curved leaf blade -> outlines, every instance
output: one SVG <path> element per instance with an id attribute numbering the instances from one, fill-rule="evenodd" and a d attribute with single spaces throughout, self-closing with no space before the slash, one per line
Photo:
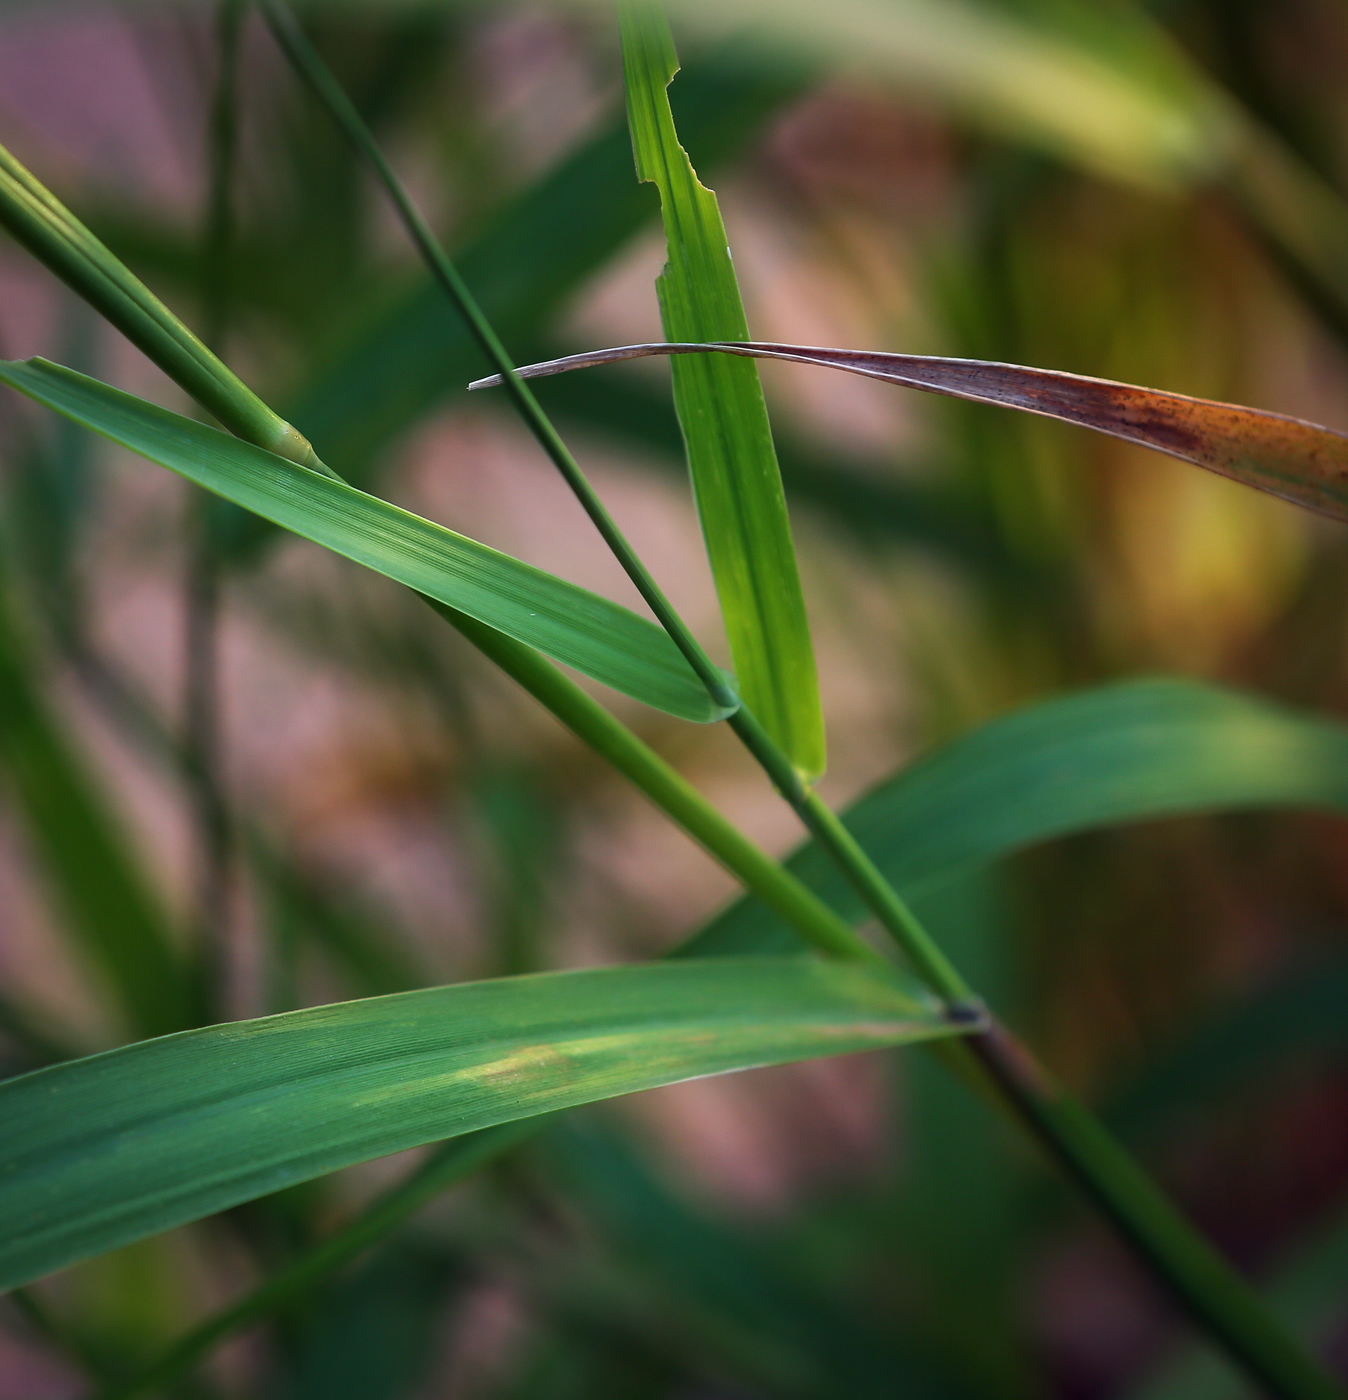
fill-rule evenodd
<path id="1" fill-rule="evenodd" d="M 802 958 L 643 964 L 512 978 L 411 992 L 185 1032 L 38 1071 L 0 1084 L 0 1287 L 12 1286 L 73 1262 L 349 1164 L 481 1128 L 667 1083 L 761 1065 L 913 1042 L 958 1033 L 912 980 L 894 969 Z"/>
<path id="2" fill-rule="evenodd" d="M 712 349 L 729 355 L 786 360 L 841 370 L 933 393 L 1011 408 L 1088 428 L 1183 460 L 1331 518 L 1348 521 L 1348 435 L 1310 422 L 1275 413 L 1070 373 L 993 362 L 744 341 L 736 343 L 641 344 L 568 357 L 519 370 L 524 378 L 645 356 L 699 354 Z M 496 379 L 477 380 L 471 387 L 488 387 Z"/>
<path id="3" fill-rule="evenodd" d="M 60 366 L 36 359 L 24 362 L 0 362 L 0 381 L 126 448 L 267 519 L 481 621 L 646 704 L 688 720 L 708 723 L 724 716 L 664 631 L 619 605 L 350 486 Z"/>
<path id="4" fill-rule="evenodd" d="M 825 767 L 825 737 L 815 661 L 782 483 L 758 372 L 754 366 L 713 354 L 678 360 L 674 366 L 674 399 L 686 447 L 696 503 L 741 692 L 747 705 L 807 779 L 817 778 Z M 648 0 L 620 6 L 620 25 L 628 115 L 638 179 L 658 186 L 669 257 L 656 283 L 665 334 L 676 342 L 748 339 L 748 327 L 715 194 L 701 184 L 676 134 L 667 91 L 679 65 L 663 14 Z"/>
<path id="5" fill-rule="evenodd" d="M 1166 816 L 1251 808 L 1302 807 L 1348 812 L 1348 728 L 1200 683 L 1163 680 L 1124 683 L 1049 701 L 991 722 L 879 786 L 843 814 L 847 826 L 905 898 L 916 899 L 948 881 L 1044 840 L 1105 826 Z M 686 956 L 707 956 L 797 947 L 795 936 L 757 901 L 745 898 L 732 905 L 682 947 Z M 855 895 L 812 843 L 803 844 L 785 864 L 829 904 L 850 917 L 862 913 Z"/>

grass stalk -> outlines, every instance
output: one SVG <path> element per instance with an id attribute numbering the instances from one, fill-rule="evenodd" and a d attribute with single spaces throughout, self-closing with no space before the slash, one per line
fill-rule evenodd
<path id="1" fill-rule="evenodd" d="M 1141 1171 L 1088 1115 L 1052 1084 L 1023 1049 L 999 1028 L 975 1038 L 969 1050 L 1002 1098 L 1115 1223 L 1181 1301 L 1257 1379 L 1289 1400 L 1325 1400 L 1339 1389 L 1265 1313 L 1250 1291 L 1163 1198 Z M 237 435 L 332 476 L 301 435 L 258 399 L 7 153 L 0 153 L 0 223 L 103 313 Z M 847 925 L 733 827 L 641 741 L 536 652 L 475 621 L 449 614 L 449 620 L 596 750 L 618 766 L 672 817 L 818 948 L 847 956 L 878 957 Z M 838 820 L 805 785 L 750 715 L 741 709 L 733 718 L 737 732 L 888 930 L 961 1016 L 968 1010 L 968 989 Z M 714 695 L 729 682 L 702 652 L 596 499 L 599 526 L 660 619 Z M 526 395 L 505 354 L 478 311 L 489 354 L 510 386 Z M 564 474 L 584 500 L 593 493 L 558 438 Z M 441 251 L 445 286 L 467 292 Z M 556 437 L 535 403 L 526 420 Z M 418 238 L 438 248 L 422 221 Z M 284 13 L 274 0 L 265 0 L 268 15 Z"/>
<path id="2" fill-rule="evenodd" d="M 741 703 L 727 676 L 708 656 L 617 525 L 525 381 L 464 280 L 412 200 L 356 108 L 306 36 L 285 0 L 258 0 L 262 10 L 283 52 L 381 182 L 406 230 L 437 283 L 466 322 L 477 343 L 502 380 L 510 399 L 528 428 L 572 490 L 595 527 L 672 640 L 676 644 L 720 708 L 733 709 Z"/>
<path id="3" fill-rule="evenodd" d="M 972 1053 L 1005 1104 L 1109 1219 L 1191 1317 L 1211 1331 L 1248 1373 L 1288 1400 L 1325 1400 L 1342 1394 L 1338 1386 L 1263 1307 L 1258 1298 L 1156 1188 L 1145 1173 L 1088 1112 L 1055 1086 L 1024 1046 L 997 1025 L 973 1038 Z M 416 208 L 363 121 L 282 0 L 260 0 L 278 42 L 379 177 L 428 266 L 469 325 L 502 379 L 515 405 L 667 632 L 720 704 L 726 682 L 630 547 L 524 382 L 454 266 Z M 729 717 L 729 723 L 812 834 L 956 1019 L 982 1020 L 985 1013 L 969 986 L 839 819 L 811 789 L 755 717 L 742 703 Z M 555 694 L 543 702 L 673 814 L 664 786 L 644 764 L 628 769 L 626 740 L 607 750 L 611 737 L 599 723 L 591 736 L 564 717 Z M 520 647 L 518 680 L 530 690 L 533 652 Z M 504 655 L 520 645 L 502 637 L 497 662 L 510 670 Z M 558 681 L 566 678 L 536 657 Z"/>
<path id="4" fill-rule="evenodd" d="M 962 1039 L 960 1049 L 977 1060 L 1031 1135 L 1136 1251 L 1180 1308 L 1224 1347 L 1228 1354 L 1268 1393 L 1289 1400 L 1343 1400 L 1343 1389 L 1171 1202 L 1102 1124 L 1049 1076 L 1026 1047 L 1001 1025 L 996 1024 Z"/>

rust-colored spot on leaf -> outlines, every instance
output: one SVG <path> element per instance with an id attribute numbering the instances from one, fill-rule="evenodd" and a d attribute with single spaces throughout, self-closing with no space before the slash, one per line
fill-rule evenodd
<path id="1" fill-rule="evenodd" d="M 709 351 L 806 363 L 888 381 L 905 387 L 1007 407 L 1078 425 L 1165 453 L 1338 520 L 1348 520 L 1348 436 L 1316 424 L 1278 414 L 1079 375 L 1001 363 L 761 342 L 647 343 L 586 353 L 522 368 L 521 376 L 536 377 L 633 358 Z M 500 383 L 495 375 L 470 385 L 475 389 Z"/>

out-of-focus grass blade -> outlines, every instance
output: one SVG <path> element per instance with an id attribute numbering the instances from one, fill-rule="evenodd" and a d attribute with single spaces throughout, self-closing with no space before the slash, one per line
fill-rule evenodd
<path id="1" fill-rule="evenodd" d="M 570 1116 L 550 1128 L 540 1147 L 552 1181 L 565 1190 L 567 1201 L 591 1219 L 616 1256 L 623 1274 L 653 1293 L 661 1314 L 682 1319 L 698 1339 L 698 1348 L 722 1352 L 727 1365 L 741 1372 L 751 1389 L 798 1397 L 888 1397 L 897 1394 L 919 1400 L 951 1394 L 888 1324 L 880 1334 L 825 1291 L 787 1248 L 774 1248 L 693 1207 L 670 1190 L 611 1128 L 589 1119 L 582 1126 Z"/>
<path id="2" fill-rule="evenodd" d="M 1033 1366 L 1026 1343 L 1020 1301 L 1024 1248 L 1038 1221 L 1027 1199 L 1027 1185 L 1034 1182 L 1012 1125 L 1001 1115 L 988 1113 L 986 1103 L 935 1054 L 907 1057 L 898 1087 L 901 1158 L 890 1206 L 875 1223 L 876 1247 L 904 1261 L 912 1272 L 913 1328 L 959 1381 L 961 1394 L 1018 1397 L 1034 1394 Z M 1021 1012 L 1018 957 L 1021 946 L 999 870 L 983 869 L 931 889 L 913 903 L 914 913 L 998 1015 L 1014 1023 Z M 977 1330 L 967 1326 L 971 1314 L 980 1318 Z"/>
<path id="3" fill-rule="evenodd" d="M 306 1326 L 290 1359 L 291 1380 L 287 1392 L 295 1400 L 393 1400 L 422 1390 L 443 1335 L 446 1311 L 470 1280 L 468 1261 L 428 1242 L 398 1241 L 351 1277 L 336 1281 L 306 1308 Z"/>
<path id="4" fill-rule="evenodd" d="M 814 657 L 782 485 L 757 369 L 715 355 L 675 361 L 674 398 L 684 435 L 698 511 L 744 701 L 808 780 L 823 773 L 826 744 Z M 675 341 L 748 339 L 748 329 L 716 196 L 700 183 L 676 134 L 666 91 L 679 66 L 668 28 L 653 0 L 624 0 L 619 13 L 628 114 L 638 178 L 658 186 L 669 257 L 656 284 L 665 334 Z"/>
<path id="5" fill-rule="evenodd" d="M 499 334 L 510 343 L 544 325 L 566 296 L 599 268 L 652 216 L 648 192 L 632 180 L 631 148 L 625 120 L 620 117 L 565 156 L 505 208 L 454 258 Z M 374 456 L 462 384 L 484 362 L 463 321 L 445 312 L 443 293 L 425 278 L 415 288 L 375 315 L 310 375 L 287 402 L 287 412 L 328 449 L 339 474 L 357 482 L 367 479 Z M 674 103 L 683 137 L 707 168 L 734 154 L 801 85 L 795 66 L 747 63 L 730 48 L 703 56 L 681 83 Z"/>
<path id="6" fill-rule="evenodd" d="M 1180 54 L 1162 31 L 1126 6 L 1093 7 L 1059 6 L 999 6 L 983 0 L 839 0 L 824 6 L 800 0 L 675 0 L 677 13 L 694 31 L 710 35 L 743 28 L 778 51 L 803 52 L 928 89 L 1001 135 L 1025 139 L 1098 172 L 1148 185 L 1174 185 L 1217 168 L 1232 145 L 1230 105 Z M 1075 22 L 1077 9 L 1104 9 L 1108 14 Z"/>
<path id="7" fill-rule="evenodd" d="M 1348 521 L 1348 436 L 1316 424 L 1274 413 L 1063 372 L 990 362 L 769 343 L 720 344 L 649 344 L 614 348 L 521 369 L 524 378 L 648 355 L 691 354 L 715 348 L 732 355 L 786 360 L 842 370 L 934 393 L 1016 409 L 1092 429 L 1187 461 L 1330 517 Z M 475 382 L 474 388 L 495 384 L 495 378 Z"/>
<path id="8" fill-rule="evenodd" d="M 1335 1216 L 1320 1225 L 1314 1238 L 1277 1271 L 1262 1292 L 1270 1310 L 1298 1334 L 1331 1346 L 1345 1316 L 1344 1278 L 1348 1276 L 1348 1211 L 1340 1204 Z M 1145 1385 L 1128 1392 L 1128 1400 L 1245 1400 L 1250 1391 L 1227 1361 L 1211 1349 L 1187 1352 Z"/>
<path id="9" fill-rule="evenodd" d="M 1125 1136 L 1154 1132 L 1191 1114 L 1195 1104 L 1213 1102 L 1237 1087 L 1246 1087 L 1259 1072 L 1281 1066 L 1290 1054 L 1343 1057 L 1348 1050 L 1348 955 L 1313 960 L 1261 984 L 1237 1002 L 1216 1008 L 1187 1027 L 1174 1045 L 1159 1051 L 1111 1098 L 1106 1115 L 1111 1127 Z"/>
<path id="10" fill-rule="evenodd" d="M 923 891 L 1038 842 L 1108 825 L 1170 815 L 1268 807 L 1308 807 L 1348 812 L 1348 729 L 1220 688 L 1182 681 L 1143 681 L 1114 685 L 1043 703 L 988 724 L 880 785 L 843 814 L 848 827 L 905 897 L 920 899 Z M 798 946 L 794 936 L 754 900 L 746 898 L 732 905 L 684 947 L 688 956 Z M 858 900 L 813 843 L 805 843 L 786 864 L 830 905 L 851 915 L 860 915 Z"/>
<path id="11" fill-rule="evenodd" d="M 724 717 L 665 632 L 625 608 L 338 481 L 59 366 L 34 360 L 0 363 L 0 380 L 57 412 L 241 506 L 510 635 L 645 703 L 688 720 L 708 722 Z"/>
<path id="12" fill-rule="evenodd" d="M 651 964 L 505 979 L 426 990 L 187 1032 L 52 1067 L 0 1084 L 0 1286 L 12 1286 L 73 1262 L 352 1163 L 484 1127 L 670 1082 L 758 1065 L 919 1041 L 956 1033 L 913 980 L 891 969 L 801 958 Z"/>
<path id="13" fill-rule="evenodd" d="M 140 1035 L 161 1035 L 196 1023 L 195 1002 L 187 969 L 173 947 L 166 915 L 93 778 L 43 698 L 30 661 L 4 599 L 0 598 L 0 786 L 17 809 L 60 918 L 84 958 L 112 988 L 128 1025 Z"/>

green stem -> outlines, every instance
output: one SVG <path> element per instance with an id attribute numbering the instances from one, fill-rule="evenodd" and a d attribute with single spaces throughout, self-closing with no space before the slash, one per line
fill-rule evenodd
<path id="1" fill-rule="evenodd" d="M 67 209 L 6 150 L 0 146 L 0 223 L 14 238 L 127 337 L 217 420 L 237 436 L 293 461 L 331 475 L 302 434 L 267 406 Z"/>
<path id="2" fill-rule="evenodd" d="M 284 0 L 259 0 L 278 44 L 382 183 L 405 228 L 434 277 L 468 325 L 479 346 L 495 368 L 523 421 L 566 481 L 609 548 L 720 708 L 733 711 L 741 702 L 726 674 L 710 659 L 619 528 L 529 388 L 466 283 L 427 224 L 348 96 L 310 43 Z"/>
<path id="3" fill-rule="evenodd" d="M 964 1038 L 960 1046 L 981 1064 L 1032 1135 L 1140 1254 L 1175 1301 L 1271 1394 L 1290 1400 L 1344 1400 L 1341 1385 L 1314 1360 L 1257 1295 L 1175 1207 L 1102 1124 L 1049 1077 L 1025 1046 L 1001 1026 L 995 1025 Z"/>
<path id="4" fill-rule="evenodd" d="M 971 989 L 837 815 L 803 781 L 794 766 L 749 709 L 743 707 L 729 718 L 729 723 L 798 816 L 884 928 L 888 931 L 925 981 L 946 1001 L 952 1015 L 981 1015 L 981 1006 Z"/>
<path id="5" fill-rule="evenodd" d="M 594 750 L 620 770 L 662 810 L 749 889 L 815 947 L 832 956 L 877 960 L 881 956 L 808 888 L 747 837 L 627 727 L 537 651 L 480 622 L 437 602 L 431 605 L 477 647 Z"/>

